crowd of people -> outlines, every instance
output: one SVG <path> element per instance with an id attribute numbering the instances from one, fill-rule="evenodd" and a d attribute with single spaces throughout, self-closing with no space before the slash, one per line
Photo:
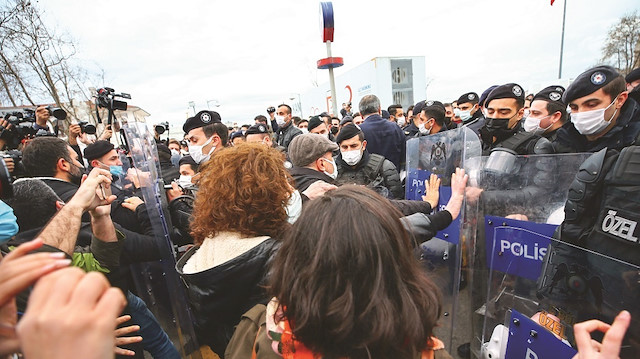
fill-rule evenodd
<path id="1" fill-rule="evenodd" d="M 97 138 L 89 138 L 76 123 L 70 126 L 66 139 L 44 135 L 23 142 L 21 161 L 6 156 L 2 164 L 10 183 L 2 183 L 3 196 L 0 205 L 0 239 L 3 258 L 0 264 L 0 356 L 23 353 L 26 358 L 106 358 L 115 356 L 141 356 L 144 350 L 155 358 L 180 358 L 180 350 L 138 294 L 131 265 L 165 260 L 167 249 L 176 259 L 175 271 L 183 281 L 190 311 L 198 343 L 225 358 L 448 358 L 450 354 L 434 333 L 442 314 L 442 292 L 420 265 L 413 250 L 452 223 L 461 213 L 467 191 L 468 174 L 458 167 L 450 178 L 451 196 L 443 208 L 438 208 L 440 179 L 433 174 L 426 182 L 422 200 L 405 200 L 408 140 L 466 127 L 481 140 L 483 156 L 504 150 L 517 155 L 568 153 L 619 153 L 640 143 L 640 68 L 623 77 L 610 66 L 598 66 L 579 74 L 567 89 L 554 84 L 530 95 L 517 83 L 492 86 L 481 93 L 468 91 L 453 101 L 423 100 L 406 109 L 393 103 L 385 110 L 375 94 L 362 97 L 354 114 L 351 103 L 345 103 L 339 115 L 323 113 L 306 119 L 294 116 L 288 104 L 267 108 L 267 115 L 256 115 L 253 124 L 234 129 L 223 124 L 219 112 L 201 111 L 184 121 L 184 138 L 161 140 L 156 131 L 155 156 L 159 178 L 150 184 L 123 148 L 114 147 L 110 127 Z M 579 358 L 616 358 L 631 315 L 623 310 L 611 325 L 593 319 L 574 326 Z M 158 185 L 169 206 L 171 248 L 158 238 L 142 193 L 145 187 Z M 580 215 L 568 216 L 562 229 L 564 235 L 599 213 L 580 205 L 582 198 L 570 197 Z M 34 126 L 47 131 L 47 111 L 40 106 Z M 594 344 L 589 333 L 604 331 L 604 341 Z M 577 177 L 588 191 L 598 179 Z M 635 248 L 623 260 L 639 266 Z M 1 133 L 11 133 L 12 125 L 0 119 Z"/>

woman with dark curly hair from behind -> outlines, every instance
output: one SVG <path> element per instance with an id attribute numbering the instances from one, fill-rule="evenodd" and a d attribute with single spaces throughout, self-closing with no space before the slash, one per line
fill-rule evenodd
<path id="1" fill-rule="evenodd" d="M 274 297 L 267 306 L 257 305 L 245 314 L 228 346 L 225 358 L 283 358 L 287 359 L 344 358 L 451 358 L 433 332 L 441 312 L 441 295 L 439 290 L 423 271 L 413 253 L 413 246 L 399 218 L 401 214 L 390 202 L 371 190 L 357 186 L 348 185 L 329 192 L 325 196 L 311 202 L 285 236 L 272 264 L 268 289 Z"/>
<path id="2" fill-rule="evenodd" d="M 202 170 L 198 193 L 195 200 L 191 230 L 196 246 L 189 250 L 177 263 L 176 268 L 186 284 L 190 304 L 194 313 L 196 334 L 201 345 L 207 345 L 216 353 L 223 354 L 229 340 L 243 313 L 257 304 L 269 302 L 262 283 L 267 272 L 266 265 L 279 245 L 278 239 L 288 225 L 286 206 L 293 191 L 289 183 L 291 178 L 284 167 L 281 155 L 277 150 L 258 144 L 242 144 L 236 147 L 223 149 L 208 161 Z"/>

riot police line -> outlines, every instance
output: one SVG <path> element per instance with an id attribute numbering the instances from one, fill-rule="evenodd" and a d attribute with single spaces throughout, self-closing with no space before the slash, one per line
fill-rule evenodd
<path id="1" fill-rule="evenodd" d="M 473 129 L 463 127 L 409 140 L 406 146 L 406 199 L 420 199 L 432 173 L 442 180 L 438 209 L 443 208 L 449 200 L 452 175 L 459 166 L 470 176 L 462 214 L 432 239 L 421 244 L 417 254 L 424 268 L 443 293 L 443 314 L 434 333 L 450 349 L 469 341 L 475 357 L 572 357 L 576 343 L 571 325 L 588 319 L 598 319 L 609 323 L 621 309 L 631 312 L 633 320 L 622 348 L 622 357 L 633 357 L 637 351 L 638 262 L 634 251 L 638 236 L 634 219 L 637 209 L 632 200 L 636 182 L 637 149 L 633 146 L 617 151 L 603 149 L 593 154 L 521 154 L 516 150 L 499 146 L 488 152 Z M 198 189 L 179 190 L 180 196 L 167 196 L 176 186 L 166 191 L 156 140 L 144 124 L 130 124 L 122 128 L 128 153 L 121 153 L 119 175 L 113 189 L 130 189 L 143 200 L 149 221 L 146 235 L 155 239 L 157 259 L 132 264 L 136 294 L 144 300 L 183 357 L 200 357 L 198 334 L 194 326 L 194 308 L 185 304 L 197 302 L 197 295 L 176 269 L 176 261 L 181 253 L 176 248 L 176 223 L 181 223 L 179 236 L 189 233 L 188 220 Z M 217 148 L 224 147 L 227 138 L 215 129 L 190 148 L 191 156 L 199 163 L 206 163 Z M 202 127 L 215 119 L 199 117 L 202 126 L 185 123 L 185 134 Z"/>

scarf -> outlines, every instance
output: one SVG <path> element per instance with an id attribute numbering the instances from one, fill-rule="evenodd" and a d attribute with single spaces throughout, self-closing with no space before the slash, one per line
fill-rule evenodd
<path id="1" fill-rule="evenodd" d="M 302 343 L 294 339 L 293 331 L 288 320 L 284 319 L 276 323 L 274 318 L 283 318 L 282 310 L 276 298 L 272 298 L 266 308 L 266 324 L 267 336 L 271 339 L 274 352 L 286 359 L 322 359 L 321 355 L 313 352 Z M 444 345 L 438 338 L 432 337 L 428 341 L 428 349 L 421 351 L 421 359 L 433 359 L 435 350 L 444 349 Z M 256 359 L 256 353 L 254 348 L 252 359 Z"/>

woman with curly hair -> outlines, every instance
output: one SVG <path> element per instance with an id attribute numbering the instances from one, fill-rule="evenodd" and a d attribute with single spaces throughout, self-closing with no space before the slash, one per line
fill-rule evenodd
<path id="1" fill-rule="evenodd" d="M 390 202 L 371 190 L 360 186 L 347 185 L 329 192 L 325 196 L 311 202 L 286 234 L 271 266 L 268 289 L 273 298 L 267 306 L 258 305 L 245 313 L 225 353 L 226 359 L 245 358 L 272 359 L 361 358 L 451 358 L 433 332 L 441 313 L 441 295 L 439 289 L 428 277 L 413 254 L 413 244 L 400 219 L 401 214 Z M 453 186 L 464 188 L 467 178 L 462 170 L 457 170 L 452 179 Z"/>
<path id="2" fill-rule="evenodd" d="M 195 200 L 191 232 L 196 246 L 191 249 L 178 261 L 176 268 L 186 284 L 189 299 L 195 318 L 195 328 L 200 344 L 209 345 L 214 352 L 223 353 L 230 338 L 243 313 L 258 303 L 266 303 L 268 299 L 261 284 L 267 272 L 266 265 L 279 245 L 278 239 L 288 225 L 287 204 L 294 190 L 289 184 L 291 178 L 285 169 L 281 155 L 277 150 L 258 144 L 242 144 L 236 147 L 223 149 L 209 160 L 202 170 L 198 193 Z"/>

